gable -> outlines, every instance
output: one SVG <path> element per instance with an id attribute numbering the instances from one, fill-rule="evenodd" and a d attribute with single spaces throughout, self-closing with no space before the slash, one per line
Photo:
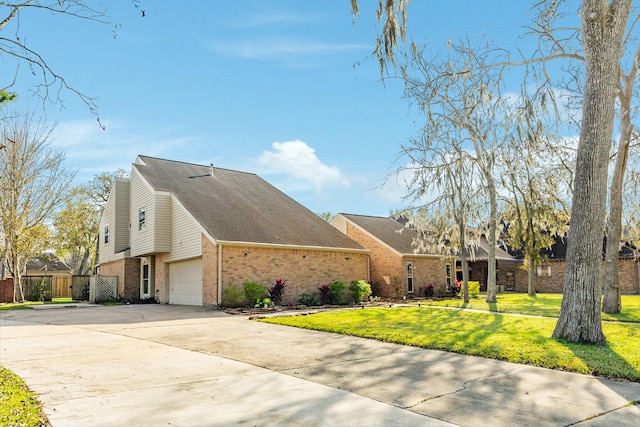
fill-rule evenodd
<path id="1" fill-rule="evenodd" d="M 391 218 L 349 214 L 344 214 L 340 213 L 336 219 L 340 222 L 339 216 L 343 217 L 349 222 L 355 225 L 399 254 L 409 254 L 416 255 L 413 244 L 414 239 L 416 235 L 414 231 L 406 227 L 399 222 Z M 427 254 L 416 253 L 421 255 L 431 255 Z"/>

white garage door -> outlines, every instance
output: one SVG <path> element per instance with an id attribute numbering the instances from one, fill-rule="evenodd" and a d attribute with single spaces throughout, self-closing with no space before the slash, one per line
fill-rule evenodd
<path id="1" fill-rule="evenodd" d="M 200 306 L 203 304 L 202 297 L 202 260 L 201 258 L 193 260 L 173 263 L 169 264 L 169 304 L 192 305 Z"/>

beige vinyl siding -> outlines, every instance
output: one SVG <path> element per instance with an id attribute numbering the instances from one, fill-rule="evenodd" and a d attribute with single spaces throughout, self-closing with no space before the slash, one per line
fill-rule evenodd
<path id="1" fill-rule="evenodd" d="M 153 227 L 154 235 L 154 252 L 158 253 L 163 252 L 169 252 L 171 248 L 171 194 L 166 192 L 156 192 L 154 199 L 155 206 L 154 211 Z"/>
<path id="2" fill-rule="evenodd" d="M 115 210 L 116 204 L 114 191 L 112 190 L 107 201 L 101 220 L 99 227 L 99 240 L 98 263 L 104 263 L 112 261 L 115 253 L 113 239 L 113 227 L 115 215 Z M 105 234 L 104 232 L 107 225 L 109 228 L 109 243 L 105 244 Z"/>
<path id="3" fill-rule="evenodd" d="M 154 235 L 153 231 L 155 206 L 154 201 L 154 193 L 134 167 L 131 176 L 131 192 L 130 215 L 131 226 L 130 230 L 131 242 L 131 255 L 135 257 L 153 253 L 154 251 Z M 139 213 L 141 209 L 145 209 L 145 227 L 141 231 L 139 228 Z"/>
<path id="4" fill-rule="evenodd" d="M 130 183 L 128 178 L 117 178 L 114 182 L 115 198 L 115 210 L 113 219 L 110 222 L 110 238 L 113 242 L 114 253 L 118 253 L 130 247 L 129 230 L 129 226 L 130 220 L 129 215 L 130 207 Z"/>
<path id="5" fill-rule="evenodd" d="M 113 186 L 108 198 L 101 220 L 99 232 L 99 248 L 100 246 L 98 263 L 106 263 L 122 258 L 121 252 L 129 247 L 129 180 L 125 178 L 117 178 L 114 182 Z M 105 245 L 105 236 L 104 232 L 107 225 L 109 229 L 109 242 Z"/>
<path id="6" fill-rule="evenodd" d="M 202 256 L 201 229 L 199 225 L 180 203 L 175 198 L 171 204 L 171 251 L 165 259 L 166 262 L 188 259 Z"/>

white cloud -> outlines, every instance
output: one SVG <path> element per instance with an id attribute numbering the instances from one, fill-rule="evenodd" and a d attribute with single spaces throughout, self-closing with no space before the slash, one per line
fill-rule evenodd
<path id="1" fill-rule="evenodd" d="M 314 15 L 305 15 L 293 13 L 285 11 L 279 11 L 275 10 L 267 11 L 263 10 L 258 13 L 249 14 L 237 20 L 230 25 L 233 28 L 242 28 L 242 29 L 262 27 L 301 26 L 320 21 L 322 17 Z"/>
<path id="2" fill-rule="evenodd" d="M 181 137 L 180 130 L 157 129 L 153 131 L 146 131 L 137 127 L 126 121 L 114 118 L 103 120 L 104 130 L 93 120 L 83 120 L 62 122 L 57 125 L 52 135 L 52 146 L 62 149 L 66 154 L 66 166 L 78 170 L 78 180 L 89 179 L 99 172 L 121 169 L 129 170 L 137 155 L 145 155 L 159 157 L 174 158 L 177 152 L 181 153 L 184 160 L 184 154 L 188 154 L 202 142 L 201 138 L 186 135 Z"/>
<path id="3" fill-rule="evenodd" d="M 280 38 L 270 38 L 252 39 L 241 41 L 222 41 L 218 40 L 210 41 L 207 44 L 212 51 L 218 54 L 265 61 L 292 61 L 297 58 L 300 59 L 304 57 L 306 61 L 311 57 L 315 62 L 320 58 L 343 53 L 370 49 L 370 46 L 355 44 L 341 44 L 307 41 L 296 38 L 278 37 Z"/>
<path id="4" fill-rule="evenodd" d="M 304 189 L 313 188 L 318 192 L 329 187 L 339 186 L 344 187 L 350 187 L 350 181 L 339 168 L 329 166 L 321 162 L 317 156 L 314 149 L 310 147 L 303 141 L 296 140 L 284 142 L 274 142 L 272 145 L 273 151 L 264 151 L 257 160 L 259 164 L 266 168 L 265 173 L 272 174 L 286 174 L 290 179 L 286 186 L 295 189 Z"/>

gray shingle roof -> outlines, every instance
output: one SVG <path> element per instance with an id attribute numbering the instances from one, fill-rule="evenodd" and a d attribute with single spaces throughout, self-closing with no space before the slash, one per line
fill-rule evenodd
<path id="1" fill-rule="evenodd" d="M 190 213 L 214 239 L 222 241 L 350 249 L 364 250 L 360 245 L 343 234 L 318 216 L 254 174 L 144 156 L 138 156 L 145 164 L 134 164 L 134 168 L 144 177 L 156 191 L 169 191 Z"/>
<path id="2" fill-rule="evenodd" d="M 341 215 L 348 219 L 398 252 L 405 255 L 410 254 L 415 254 L 430 255 L 427 253 L 414 251 L 413 241 L 416 235 L 415 231 L 406 227 L 401 223 L 393 218 L 368 216 L 341 213 Z M 483 235 L 474 251 L 474 260 L 479 261 L 488 259 L 488 242 Z M 501 260 L 513 260 L 513 257 L 500 247 L 496 247 L 496 259 Z"/>
<path id="3" fill-rule="evenodd" d="M 413 241 L 416 236 L 416 233 L 399 222 L 391 218 L 359 215 L 342 213 L 341 215 L 349 220 L 380 240 L 393 249 L 402 254 L 414 254 Z"/>

